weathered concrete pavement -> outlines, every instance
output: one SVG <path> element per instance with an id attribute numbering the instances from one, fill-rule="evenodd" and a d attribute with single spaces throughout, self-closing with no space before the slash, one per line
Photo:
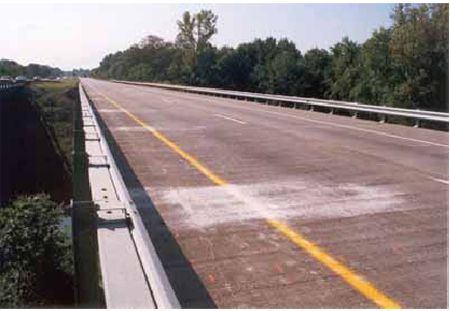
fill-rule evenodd
<path id="1" fill-rule="evenodd" d="M 315 256 L 293 242 L 292 238 L 269 223 L 267 219 L 281 222 L 304 239 L 317 245 L 327 254 L 373 286 L 383 296 L 403 307 L 442 308 L 447 307 L 448 155 L 448 133 L 366 121 L 312 112 L 265 106 L 253 103 L 87 79 L 82 79 L 83 84 L 114 142 L 113 148 L 128 187 L 138 207 L 180 301 L 184 307 L 349 308 L 370 308 L 380 306 L 377 295 L 359 288 L 321 262 L 321 254 Z M 191 156 L 207 169 L 206 174 L 179 153 Z M 214 183 L 214 175 L 221 179 Z"/>

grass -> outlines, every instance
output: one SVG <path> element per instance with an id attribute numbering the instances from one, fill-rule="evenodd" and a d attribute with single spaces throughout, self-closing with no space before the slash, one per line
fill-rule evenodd
<path id="1" fill-rule="evenodd" d="M 53 131 L 58 147 L 68 161 L 72 170 L 72 160 L 71 162 L 73 147 L 73 117 L 75 105 L 78 103 L 78 79 L 68 79 L 57 82 L 33 82 L 31 85 L 34 101 L 39 107 L 47 124 Z"/>

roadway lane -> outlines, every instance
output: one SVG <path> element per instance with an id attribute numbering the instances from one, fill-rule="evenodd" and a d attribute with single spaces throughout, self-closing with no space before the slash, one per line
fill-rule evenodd
<path id="1" fill-rule="evenodd" d="M 312 112 L 265 106 L 253 103 L 87 79 L 83 79 L 83 84 L 115 143 L 114 149 L 126 183 L 141 213 L 174 288 L 183 306 L 319 308 L 377 307 L 381 298 L 411 308 L 447 307 L 448 133 L 366 121 Z M 367 292 L 353 280 L 325 265 L 329 255 L 351 271 L 351 275 L 363 277 L 378 291 Z M 300 238 L 318 244 L 325 253 L 311 251 L 312 246 L 295 244 Z M 190 162 L 183 154 L 194 157 L 200 164 Z M 272 224 L 267 219 L 281 222 Z"/>

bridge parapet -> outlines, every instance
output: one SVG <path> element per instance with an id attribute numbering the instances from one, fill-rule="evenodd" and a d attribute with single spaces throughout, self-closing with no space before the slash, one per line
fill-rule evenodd
<path id="1" fill-rule="evenodd" d="M 106 304 L 107 308 L 180 308 L 180 305 L 172 288 L 141 219 L 139 213 L 129 195 L 119 170 L 100 126 L 95 112 L 80 83 L 80 96 L 83 127 L 88 164 L 88 174 L 93 206 L 96 208 L 98 245 L 99 259 Z"/>

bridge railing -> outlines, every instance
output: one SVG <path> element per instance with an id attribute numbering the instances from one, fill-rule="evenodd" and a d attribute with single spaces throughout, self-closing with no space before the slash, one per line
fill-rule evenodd
<path id="1" fill-rule="evenodd" d="M 97 224 L 98 252 L 103 286 L 107 308 L 162 308 L 167 309 L 180 308 L 179 302 L 172 288 L 165 271 L 134 202 L 130 195 L 111 151 L 104 131 L 97 117 L 96 111 L 89 99 L 81 83 L 79 89 L 85 150 L 87 159 L 89 186 L 92 197 L 92 204 L 96 206 Z M 80 208 L 84 202 L 73 202 L 76 208 Z"/>
<path id="2" fill-rule="evenodd" d="M 15 83 L 12 81 L 6 81 L 2 80 L 4 81 L 0 81 L 0 90 L 8 89 L 15 86 Z"/>
<path id="3" fill-rule="evenodd" d="M 311 110 L 318 108 L 325 108 L 331 113 L 338 111 L 346 111 L 354 117 L 358 117 L 358 113 L 378 114 L 380 123 L 387 122 L 389 116 L 409 118 L 415 120 L 414 126 L 419 127 L 422 121 L 429 121 L 449 123 L 449 114 L 447 113 L 415 109 L 393 108 L 395 107 L 367 105 L 354 102 L 301 97 L 269 94 L 234 91 L 211 88 L 176 85 L 156 83 L 123 81 L 119 80 L 113 80 L 113 82 L 156 87 L 167 89 L 199 94 L 225 97 L 244 100 L 257 101 L 262 102 L 269 105 L 273 104 L 281 106 L 285 105 L 294 108 L 305 108 Z"/>
<path id="4" fill-rule="evenodd" d="M 21 87 L 25 85 L 25 83 L 19 82 L 10 81 L 4 80 L 0 80 L 0 91 L 14 88 L 19 87 Z"/>

